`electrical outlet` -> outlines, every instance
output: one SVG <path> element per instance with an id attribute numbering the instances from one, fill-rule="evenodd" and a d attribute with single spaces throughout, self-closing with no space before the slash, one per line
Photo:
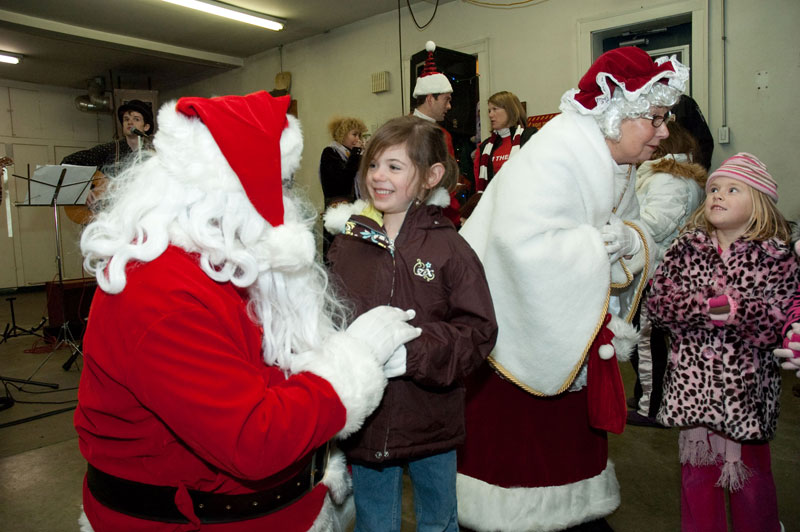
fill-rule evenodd
<path id="1" fill-rule="evenodd" d="M 721 144 L 726 144 L 730 142 L 729 132 L 729 128 L 727 126 L 723 126 L 718 128 L 718 142 Z"/>

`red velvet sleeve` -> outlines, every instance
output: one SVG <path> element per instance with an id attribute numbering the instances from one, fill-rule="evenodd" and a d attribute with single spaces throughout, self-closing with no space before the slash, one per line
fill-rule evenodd
<path id="1" fill-rule="evenodd" d="M 243 351 L 245 346 L 233 343 L 224 326 L 211 310 L 199 307 L 170 313 L 151 325 L 135 347 L 136 361 L 129 366 L 126 384 L 144 406 L 155 414 L 182 441 L 205 460 L 239 478 L 262 479 L 280 471 L 311 450 L 327 441 L 345 425 L 345 410 L 330 384 L 325 380 L 310 374 L 303 374 L 285 379 L 277 368 L 254 366 L 251 356 Z"/>

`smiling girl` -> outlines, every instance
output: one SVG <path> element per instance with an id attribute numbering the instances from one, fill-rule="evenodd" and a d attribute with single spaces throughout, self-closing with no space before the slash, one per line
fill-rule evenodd
<path id="1" fill-rule="evenodd" d="M 777 532 L 783 528 L 778 520 L 776 491 L 771 471 L 769 441 L 774 436 L 779 412 L 780 372 L 771 350 L 781 345 L 781 329 L 787 308 L 800 283 L 797 259 L 788 245 L 789 226 L 777 208 L 777 185 L 762 162 L 749 153 L 740 153 L 726 160 L 707 180 L 705 204 L 692 216 L 687 230 L 669 249 L 655 275 L 647 308 L 654 324 L 670 330 L 672 341 L 670 357 L 658 419 L 663 425 L 682 427 L 679 444 L 682 467 L 681 513 L 683 531 L 726 531 L 725 490 L 729 491 L 733 531 Z"/>
<path id="2" fill-rule="evenodd" d="M 367 193 L 369 200 L 335 208 L 325 213 L 325 229 L 337 235 L 328 255 L 333 275 L 359 315 L 379 302 L 417 311 L 411 324 L 422 329 L 421 336 L 397 351 L 383 369 L 389 381 L 382 403 L 358 433 L 342 444 L 352 464 L 357 531 L 400 531 L 403 467 L 408 467 L 414 489 L 417 524 L 421 529 L 457 531 L 456 494 L 456 447 L 464 440 L 464 379 L 485 360 L 495 343 L 497 328 L 492 302 L 482 266 L 471 248 L 442 213 L 441 205 L 449 204 L 449 191 L 456 183 L 457 167 L 448 153 L 440 127 L 410 115 L 388 121 L 372 136 L 361 165 L 359 188 Z"/>

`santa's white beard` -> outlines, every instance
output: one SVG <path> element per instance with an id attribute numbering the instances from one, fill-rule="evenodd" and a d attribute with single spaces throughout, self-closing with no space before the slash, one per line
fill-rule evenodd
<path id="1" fill-rule="evenodd" d="M 329 290 L 326 272 L 318 262 L 313 262 L 300 270 L 292 271 L 265 271 L 260 273 L 256 282 L 249 288 L 251 309 L 256 322 L 262 325 L 264 331 L 263 348 L 264 359 L 267 364 L 276 365 L 289 372 L 291 355 L 319 349 L 331 334 L 344 328 L 347 311 Z"/>

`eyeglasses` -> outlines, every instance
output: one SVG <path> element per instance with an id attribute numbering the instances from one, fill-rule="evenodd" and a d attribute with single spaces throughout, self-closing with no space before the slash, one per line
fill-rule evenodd
<path id="1" fill-rule="evenodd" d="M 641 118 L 651 120 L 652 125 L 655 129 L 659 127 L 663 124 L 675 121 L 676 117 L 671 111 L 667 111 L 664 115 L 653 115 L 645 114 L 641 115 Z"/>

